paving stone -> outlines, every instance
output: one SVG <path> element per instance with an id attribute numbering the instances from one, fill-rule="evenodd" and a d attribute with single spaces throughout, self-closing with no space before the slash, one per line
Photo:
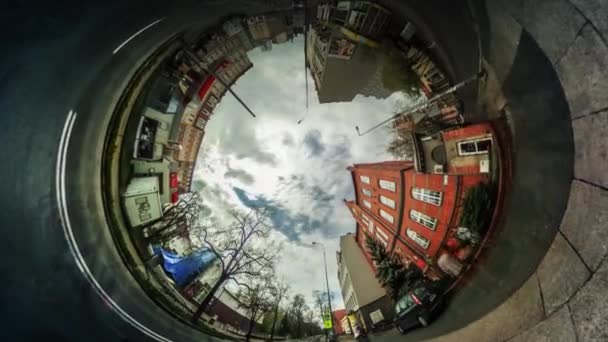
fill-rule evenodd
<path id="1" fill-rule="evenodd" d="M 522 31 L 522 27 L 512 16 L 504 14 L 504 8 L 499 4 L 493 1 L 490 1 L 486 3 L 489 22 L 491 23 L 490 32 L 491 36 L 490 40 L 489 61 L 493 66 L 499 81 L 502 83 L 508 75 L 516 55 Z"/>
<path id="2" fill-rule="evenodd" d="M 492 342 L 503 341 L 514 336 L 517 332 L 531 328 L 540 321 L 544 316 L 540 294 L 536 277 L 532 275 L 522 287 L 513 294 L 510 298 L 489 314 L 461 329 L 428 341 L 437 342 L 462 342 L 466 341 L 483 342 Z"/>
<path id="3" fill-rule="evenodd" d="M 576 335 L 570 314 L 568 306 L 565 305 L 549 317 L 532 328 L 508 341 L 510 342 L 569 342 L 576 341 Z"/>
<path id="4" fill-rule="evenodd" d="M 524 10 L 524 0 L 493 0 L 486 3 L 496 3 L 509 13 L 512 17 L 520 23 L 522 23 Z"/>
<path id="5" fill-rule="evenodd" d="M 580 179 L 593 184 L 596 184 L 604 188 L 608 188 L 608 140 L 607 136 L 608 132 L 608 111 L 606 111 L 581 118 L 573 121 L 572 128 L 575 148 L 574 161 L 574 172 L 575 178 Z"/>
<path id="6" fill-rule="evenodd" d="M 544 301 L 545 309 L 548 315 L 552 314 L 557 308 L 567 302 L 574 293 L 586 282 L 590 275 L 589 271 L 572 248 L 560 233 L 558 234 L 538 269 L 537 273 Z"/>
<path id="7" fill-rule="evenodd" d="M 574 181 L 571 190 L 567 209 L 560 228 L 562 232 L 581 256 L 587 265 L 595 272 L 608 252 L 608 191 L 602 189 L 579 181 Z"/>
<path id="8" fill-rule="evenodd" d="M 569 103 L 572 117 L 577 118 L 602 109 L 608 107 L 608 77 L 606 77 L 606 70 L 608 70 L 608 48 L 591 25 L 586 25 L 574 42 L 566 54 L 559 62 L 557 69 L 567 99 Z"/>
<path id="9" fill-rule="evenodd" d="M 526 0 L 524 3 L 524 15 L 523 26 L 528 30 L 551 61 L 554 63 L 565 54 L 568 48 L 574 41 L 578 33 L 585 23 L 585 19 L 568 0 Z"/>
<path id="10" fill-rule="evenodd" d="M 568 305 L 570 309 L 579 341 L 608 341 L 608 301 L 605 296 L 608 292 L 608 262 L 603 262 L 599 270 L 592 278 L 573 298 Z"/>
<path id="11" fill-rule="evenodd" d="M 608 16 L 605 14 L 608 13 L 608 1 L 604 0 L 570 0 L 592 23 L 599 31 L 605 41 L 608 40 Z"/>

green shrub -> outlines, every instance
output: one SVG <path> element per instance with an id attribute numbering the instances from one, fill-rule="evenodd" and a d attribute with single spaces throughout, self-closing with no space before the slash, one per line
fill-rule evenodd
<path id="1" fill-rule="evenodd" d="M 494 186 L 486 183 L 481 183 L 468 189 L 465 195 L 462 214 L 460 218 L 460 226 L 469 228 L 472 232 L 476 232 L 482 236 L 490 222 L 493 211 L 494 203 Z"/>

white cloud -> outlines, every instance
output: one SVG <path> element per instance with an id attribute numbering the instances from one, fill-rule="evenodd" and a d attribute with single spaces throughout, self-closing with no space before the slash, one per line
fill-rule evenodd
<path id="1" fill-rule="evenodd" d="M 354 230 L 354 221 L 342 202 L 342 198 L 352 198 L 352 179 L 346 167 L 355 163 L 380 161 L 392 159 L 385 151 L 390 136 L 384 127 L 362 137 L 357 136 L 355 125 L 363 131 L 393 114 L 397 107 L 411 102 L 399 92 L 384 100 L 357 95 L 351 103 L 319 104 L 311 78 L 309 82 L 310 106 L 306 111 L 303 45 L 303 40 L 300 36 L 294 42 L 274 46 L 271 52 L 251 51 L 249 56 L 255 66 L 237 81 L 233 89 L 258 116 L 254 120 L 231 95 L 227 94 L 217 108 L 207 127 L 203 150 L 199 155 L 195 177 L 209 185 L 203 191 L 203 198 L 215 213 L 232 206 L 244 208 L 243 203 L 233 191 L 234 187 L 244 190 L 249 199 L 263 198 L 282 208 L 289 217 L 298 219 L 285 221 L 289 226 L 277 230 L 273 237 L 284 242 L 284 252 L 277 266 L 278 273 L 290 281 L 293 290 L 310 298 L 313 289 L 325 289 L 325 278 L 321 250 L 302 246 L 304 242 L 318 241 L 326 246 L 330 288 L 340 294 L 335 253 L 339 247 L 339 236 Z M 230 169 L 240 170 L 253 177 L 224 177 Z M 333 307 L 343 307 L 341 297 Z M 316 147 L 315 153 L 311 153 L 311 146 Z M 296 123 L 303 118 L 301 125 Z"/>

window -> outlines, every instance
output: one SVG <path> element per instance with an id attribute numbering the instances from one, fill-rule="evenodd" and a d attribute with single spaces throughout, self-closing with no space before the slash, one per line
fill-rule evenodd
<path id="1" fill-rule="evenodd" d="M 429 240 L 423 237 L 423 236 L 416 232 L 410 229 L 407 229 L 407 236 L 417 244 L 422 247 L 422 248 L 427 249 L 429 245 Z"/>
<path id="2" fill-rule="evenodd" d="M 388 207 L 395 209 L 395 201 L 392 199 L 381 195 L 380 198 L 380 202 Z"/>
<path id="3" fill-rule="evenodd" d="M 362 191 L 363 194 L 369 197 L 373 196 L 372 195 L 371 191 L 368 189 L 363 188 Z"/>
<path id="4" fill-rule="evenodd" d="M 440 207 L 442 200 L 442 192 L 435 191 L 427 189 L 421 188 L 412 188 L 412 195 L 414 199 L 435 205 Z"/>
<path id="5" fill-rule="evenodd" d="M 370 209 L 371 209 L 371 203 L 368 201 L 367 200 L 363 200 L 363 202 L 364 206 L 365 206 Z"/>
<path id="6" fill-rule="evenodd" d="M 368 217 L 364 214 L 361 215 L 362 221 L 363 221 L 365 225 L 369 227 L 370 221 Z"/>
<path id="7" fill-rule="evenodd" d="M 381 237 L 382 236 L 378 234 L 379 230 L 378 231 L 377 229 L 375 234 L 381 244 L 386 248 L 388 246 L 388 242 Z"/>
<path id="8" fill-rule="evenodd" d="M 492 138 L 486 138 L 482 139 L 460 142 L 458 144 L 458 155 L 469 155 L 482 154 L 486 153 L 490 150 L 492 142 Z"/>
<path id="9" fill-rule="evenodd" d="M 379 229 L 377 229 L 375 234 L 376 236 L 377 237 L 385 242 L 388 242 L 389 237 L 383 230 Z"/>
<path id="10" fill-rule="evenodd" d="M 366 184 L 370 184 L 370 178 L 367 176 L 361 176 L 363 175 L 359 176 L 361 182 L 365 183 Z"/>
<path id="11" fill-rule="evenodd" d="M 379 184 L 380 188 L 394 192 L 396 191 L 396 186 L 395 182 L 384 180 L 379 180 Z"/>
<path id="12" fill-rule="evenodd" d="M 437 219 L 427 215 L 415 210 L 410 210 L 410 218 L 414 221 L 419 223 L 430 229 L 434 230 L 436 228 L 437 220 Z"/>
<path id="13" fill-rule="evenodd" d="M 380 215 L 386 220 L 391 223 L 394 223 L 394 219 L 393 216 L 381 209 L 380 210 Z"/>

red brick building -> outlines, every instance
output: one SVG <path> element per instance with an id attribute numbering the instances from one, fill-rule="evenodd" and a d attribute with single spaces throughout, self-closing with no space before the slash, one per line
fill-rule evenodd
<path id="1" fill-rule="evenodd" d="M 356 164 L 348 169 L 352 175 L 355 193 L 355 201 L 345 201 L 356 221 L 356 239 L 371 266 L 375 270 L 371 257 L 365 243 L 366 236 L 370 236 L 381 242 L 389 251 L 393 251 L 402 257 L 405 263 L 415 263 L 428 277 L 436 279 L 443 276 L 446 262 L 459 264 L 449 253 L 445 245 L 447 240 L 455 235 L 461 213 L 461 207 L 467 189 L 481 182 L 487 182 L 489 178 L 489 167 L 493 133 L 490 124 L 480 124 L 441 132 L 429 137 L 415 136 L 417 146 L 414 161 L 394 161 L 366 164 Z M 443 261 L 439 262 L 440 257 L 445 254 Z"/>
<path id="2" fill-rule="evenodd" d="M 336 310 L 332 312 L 334 329 L 335 329 L 336 335 L 341 335 L 345 334 L 345 330 L 341 323 L 344 318 L 346 315 L 346 310 L 344 309 L 339 309 L 341 310 Z"/>

